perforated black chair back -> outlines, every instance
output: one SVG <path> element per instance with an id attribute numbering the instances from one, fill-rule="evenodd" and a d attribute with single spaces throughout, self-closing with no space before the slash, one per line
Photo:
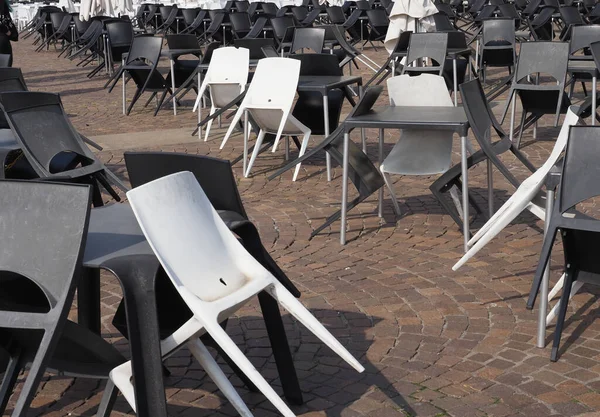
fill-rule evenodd
<path id="1" fill-rule="evenodd" d="M 294 31 L 294 35 L 290 52 L 293 53 L 299 50 L 309 49 L 317 53 L 321 53 L 323 49 L 325 37 L 325 29 L 321 28 L 296 28 Z"/>
<path id="2" fill-rule="evenodd" d="M 402 74 L 407 73 L 415 74 L 426 73 L 436 73 L 441 76 L 443 72 L 443 68 L 447 51 L 448 37 L 448 33 L 417 33 L 411 35 L 405 64 L 402 70 Z M 425 67 L 409 67 L 409 65 L 420 59 L 428 58 L 432 60 L 431 66 Z"/>

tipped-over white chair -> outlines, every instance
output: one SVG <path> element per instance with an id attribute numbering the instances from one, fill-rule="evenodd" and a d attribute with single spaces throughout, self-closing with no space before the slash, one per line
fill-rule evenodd
<path id="1" fill-rule="evenodd" d="M 524 210 L 532 208 L 536 205 L 537 210 L 531 210 L 531 212 L 537 215 L 543 220 L 545 209 L 534 204 L 533 200 L 542 188 L 546 177 L 552 168 L 557 162 L 566 147 L 568 140 L 570 127 L 578 124 L 579 118 L 571 106 L 567 112 L 566 116 L 554 147 L 550 155 L 543 165 L 537 170 L 532 175 L 522 182 L 515 192 L 481 228 L 468 242 L 470 248 L 460 260 L 451 268 L 456 271 L 462 266 L 497 235 Z"/>
<path id="2" fill-rule="evenodd" d="M 275 152 L 281 136 L 303 136 L 299 157 L 305 153 L 311 133 L 310 129 L 300 122 L 291 114 L 299 77 L 301 61 L 287 58 L 264 58 L 259 62 L 248 90 L 221 144 L 222 149 L 242 116 L 250 115 L 260 131 L 250 160 L 246 168 L 246 160 L 248 145 L 248 134 L 247 117 L 244 117 L 244 177 L 248 176 L 258 154 L 265 136 L 268 133 L 276 135 L 272 150 Z M 293 179 L 295 181 L 300 170 L 300 163 L 295 168 Z"/>
<path id="3" fill-rule="evenodd" d="M 400 209 L 389 174 L 408 175 L 432 175 L 446 172 L 451 164 L 452 145 L 453 137 L 452 133 L 436 130 L 402 130 L 400 139 L 379 167 L 390 193 L 395 213 L 400 216 Z M 389 79 L 387 83 L 391 106 L 441 106 L 454 107 L 443 77 L 430 74 L 422 74 L 417 76 L 401 75 Z"/>
<path id="4" fill-rule="evenodd" d="M 223 47 L 215 50 L 212 55 L 208 69 L 200 88 L 193 110 L 194 111 L 198 110 L 198 121 L 201 122 L 201 100 L 207 88 L 209 89 L 211 104 L 210 116 L 219 109 L 224 107 L 236 98 L 245 90 L 248 79 L 249 67 L 249 50 L 245 48 Z M 212 123 L 211 119 L 206 126 L 204 141 L 207 141 Z"/>
<path id="5" fill-rule="evenodd" d="M 192 337 L 195 343 L 191 346 L 198 346 L 197 337 L 206 331 L 284 416 L 293 417 L 293 413 L 260 374 L 219 324 L 239 309 L 254 296 L 264 290 L 280 303 L 292 315 L 360 373 L 365 369 L 300 302 L 290 293 L 257 261 L 245 249 L 220 218 L 192 173 L 180 172 L 143 185 L 128 192 L 127 197 L 143 232 L 149 243 L 177 290 L 192 312 L 194 316 L 172 336 L 172 343 L 180 346 Z"/>

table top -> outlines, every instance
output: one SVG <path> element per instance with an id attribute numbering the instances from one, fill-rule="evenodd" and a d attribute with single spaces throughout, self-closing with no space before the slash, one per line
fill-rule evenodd
<path id="1" fill-rule="evenodd" d="M 167 57 L 171 59 L 174 58 L 184 55 L 190 54 L 195 55 L 199 55 L 203 52 L 200 48 L 196 48 L 194 49 L 165 49 L 161 50 L 161 56 Z"/>
<path id="2" fill-rule="evenodd" d="M 297 91 L 318 91 L 325 95 L 330 90 L 354 84 L 362 85 L 362 76 L 300 76 Z"/>
<path id="3" fill-rule="evenodd" d="M 568 62 L 568 66 L 567 68 L 568 72 L 582 72 L 587 73 L 594 74 L 598 72 L 595 62 L 592 60 L 588 60 L 570 59 Z"/>
<path id="4" fill-rule="evenodd" d="M 121 203 L 116 203 L 109 205 L 91 209 L 89 226 L 83 263 L 86 267 L 99 268 L 105 261 L 123 256 L 138 255 L 154 255 L 141 230 L 129 204 Z"/>
<path id="5" fill-rule="evenodd" d="M 250 59 L 249 62 L 249 68 L 256 68 L 258 64 L 259 60 L 257 59 Z M 208 69 L 210 65 L 210 63 L 202 63 L 197 66 L 201 69 Z"/>
<path id="6" fill-rule="evenodd" d="M 372 110 L 366 114 L 359 116 L 346 119 L 344 123 L 346 127 L 346 131 L 356 128 L 382 128 L 405 129 L 411 128 L 418 129 L 449 130 L 457 133 L 462 136 L 466 136 L 468 131 L 469 125 L 466 115 L 462 107 L 406 106 L 387 106 L 378 110 Z"/>

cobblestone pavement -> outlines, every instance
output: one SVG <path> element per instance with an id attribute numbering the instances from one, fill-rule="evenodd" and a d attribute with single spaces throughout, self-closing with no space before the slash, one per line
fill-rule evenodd
<path id="1" fill-rule="evenodd" d="M 298 182 L 291 183 L 291 172 L 269 182 L 265 175 L 283 163 L 283 150 L 259 156 L 252 178 L 241 178 L 239 165 L 234 167 L 243 201 L 271 254 L 303 292 L 301 300 L 367 368 L 363 375 L 353 371 L 287 314 L 283 314 L 306 404 L 292 409 L 301 416 L 365 417 L 424 416 L 570 416 L 600 411 L 600 323 L 596 289 L 587 287 L 571 301 L 558 363 L 549 362 L 550 348 L 535 348 L 536 312 L 524 309 L 542 239 L 542 223 L 525 213 L 457 273 L 450 268 L 463 252 L 461 234 L 427 189 L 435 177 L 394 177 L 395 189 L 401 199 L 402 217 L 395 218 L 389 198 L 385 202 L 383 219 L 378 218 L 375 195 L 357 207 L 349 215 L 348 245 L 339 246 L 339 222 L 310 241 L 309 233 L 337 208 L 341 191 L 339 166 L 331 183 L 326 182 L 323 157 L 304 163 Z M 36 53 L 29 40 L 15 44 L 15 66 L 21 66 L 30 89 L 60 92 L 73 123 L 86 136 L 142 131 L 154 139 L 165 129 L 183 128 L 191 130 L 196 118 L 187 102 L 176 118 L 167 108 L 155 117 L 139 103 L 128 118 L 121 114 L 121 92 L 108 93 L 102 87 L 107 77 L 85 78 L 88 68 L 80 69 L 53 51 Z M 166 390 L 170 416 L 232 416 L 237 415 L 185 349 L 165 362 L 171 371 Z M 30 414 L 50 416 L 94 416 L 104 382 L 51 376 L 42 383 Z M 264 326 L 255 302 L 240 310 L 227 329 L 266 378 L 281 392 Z M 190 137 L 186 144 L 158 148 L 233 159 L 241 153 L 241 136 L 234 137 L 221 152 L 218 148 L 223 131 L 217 129 L 208 143 Z M 102 287 L 103 333 L 127 353 L 127 345 L 110 323 L 120 298 L 120 289 L 115 279 L 105 274 Z M 558 129 L 540 125 L 537 141 L 527 131 L 525 152 L 538 167 L 549 153 Z M 278 415 L 261 394 L 249 393 L 235 376 L 230 377 L 257 417 Z M 486 207 L 484 166 L 472 169 L 469 179 L 476 200 Z M 117 147 L 99 154 L 111 169 L 124 176 L 122 153 Z M 513 192 L 512 187 L 497 174 L 494 183 L 496 208 Z M 501 157 L 521 180 L 527 175 L 520 165 L 510 156 Z M 367 131 L 369 155 L 377 156 L 376 132 Z M 133 414 L 123 399 L 119 398 L 113 415 Z M 552 281 L 560 274 L 561 251 L 555 250 Z M 382 48 L 364 50 L 379 62 L 384 60 Z M 389 150 L 399 135 L 388 131 L 385 146 Z M 550 325 L 546 334 L 549 344 L 554 330 Z M 501 74 L 490 71 L 489 82 Z M 149 149 L 142 140 L 136 149 Z M 454 160 L 459 158 L 456 146 Z"/>

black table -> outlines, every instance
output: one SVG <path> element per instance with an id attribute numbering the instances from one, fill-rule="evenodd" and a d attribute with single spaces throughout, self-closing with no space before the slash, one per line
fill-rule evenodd
<path id="1" fill-rule="evenodd" d="M 567 70 L 569 74 L 578 73 L 582 73 L 589 74 L 592 78 L 592 100 L 591 125 L 595 125 L 596 121 L 595 115 L 597 102 L 597 86 L 598 70 L 595 64 L 595 61 L 591 59 L 569 59 L 568 64 Z"/>
<path id="2" fill-rule="evenodd" d="M 343 155 L 343 170 L 340 244 L 345 244 L 348 186 L 348 150 L 349 132 L 356 128 L 378 128 L 380 134 L 379 139 L 380 149 L 382 145 L 384 129 L 424 129 L 450 131 L 459 134 L 461 141 L 462 191 L 464 248 L 465 252 L 468 250 L 467 243 L 469 239 L 469 210 L 468 187 L 467 150 L 467 137 L 469 126 L 468 120 L 462 107 L 442 107 L 424 106 L 420 107 L 404 106 L 387 106 L 377 111 L 372 111 L 363 115 L 346 119 L 345 124 Z M 379 209 L 381 214 L 381 205 L 383 194 L 383 187 L 379 192 Z M 382 163 L 382 151 L 379 155 L 379 162 Z"/>
<path id="3" fill-rule="evenodd" d="M 297 89 L 299 91 L 308 91 L 319 92 L 323 98 L 324 123 L 325 137 L 328 137 L 330 133 L 329 118 L 329 105 L 328 94 L 330 90 L 346 87 L 356 83 L 360 90 L 362 86 L 362 76 L 343 76 L 300 76 Z M 331 181 L 331 159 L 329 153 L 326 154 L 327 174 L 328 181 Z"/>
<path id="4" fill-rule="evenodd" d="M 160 52 L 162 57 L 167 57 L 170 61 L 170 66 L 172 86 L 172 91 L 175 92 L 176 90 L 175 73 L 174 69 L 175 61 L 178 57 L 189 54 L 199 56 L 203 51 L 199 48 L 195 48 L 193 49 L 164 49 Z M 172 102 L 174 115 L 177 115 L 176 104 L 176 98 L 174 94 Z"/>
<path id="5" fill-rule="evenodd" d="M 137 413 L 138 417 L 167 417 L 166 404 L 155 288 L 155 281 L 160 265 L 144 236 L 128 203 L 112 205 L 92 209 L 83 263 L 84 267 L 83 275 L 78 288 L 78 322 L 83 325 L 100 334 L 100 270 L 105 269 L 117 276 L 123 289 L 128 328 L 140 330 L 128 333 L 129 338 L 136 395 Z M 282 343 L 278 343 L 277 337 L 286 337 L 277 302 L 270 297 L 259 297 L 260 302 L 285 396 L 293 404 L 302 404 L 302 396 L 293 366 L 293 361 L 286 342 L 283 350 Z"/>

